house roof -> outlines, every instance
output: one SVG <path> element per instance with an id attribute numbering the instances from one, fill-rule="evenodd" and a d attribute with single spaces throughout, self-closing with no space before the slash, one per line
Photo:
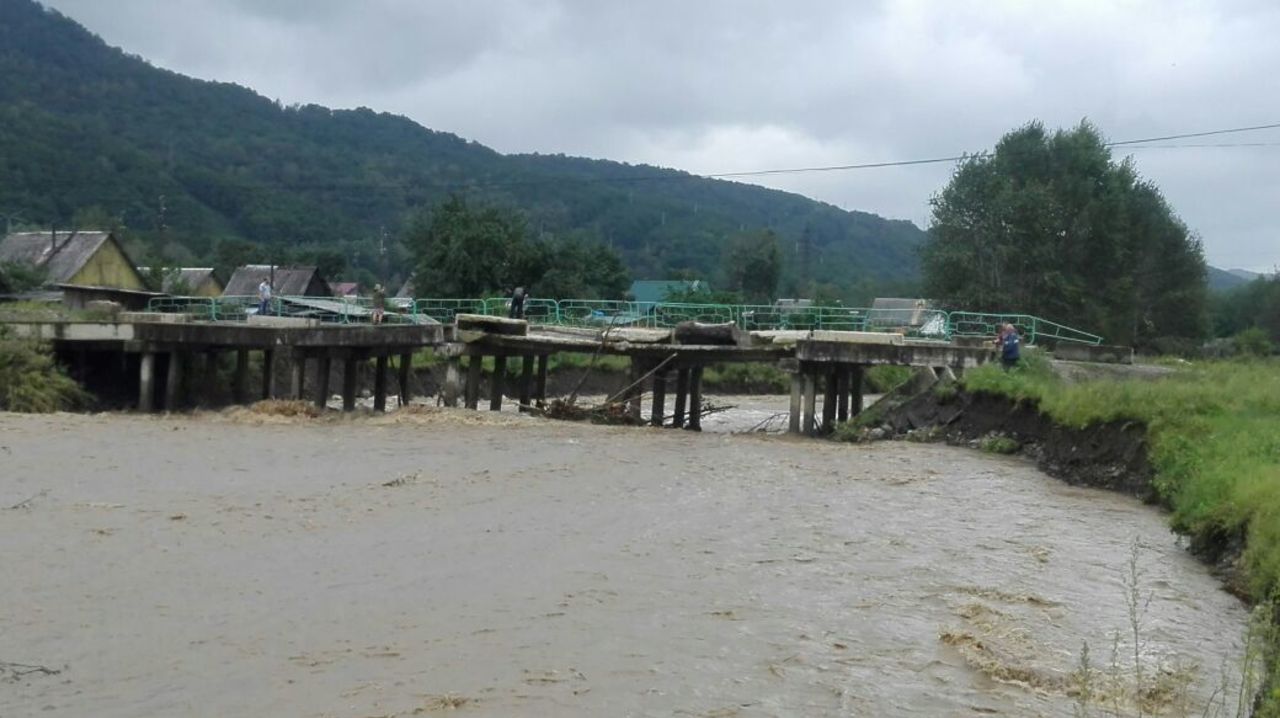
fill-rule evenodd
<path id="1" fill-rule="evenodd" d="M 165 293 L 172 293 L 176 285 L 180 283 L 193 291 L 206 281 L 212 280 L 222 286 L 220 281 L 212 268 L 180 267 L 182 268 L 166 268 L 162 269 L 163 284 L 162 288 Z M 151 267 L 138 267 L 139 272 L 146 274 L 150 271 Z"/>
<path id="2" fill-rule="evenodd" d="M 415 290 L 413 277 L 411 277 L 404 282 L 396 293 L 394 298 L 413 298 Z"/>
<path id="3" fill-rule="evenodd" d="M 932 307 L 933 303 L 929 300 L 921 298 L 875 298 L 867 318 L 868 323 L 877 326 L 900 326 L 911 327 L 923 325 L 933 314 L 928 312 Z"/>
<path id="4" fill-rule="evenodd" d="M 708 285 L 701 280 L 635 280 L 632 284 L 628 292 L 636 302 L 645 303 L 656 303 L 665 301 L 670 293 L 694 290 L 709 290 Z"/>
<path id="5" fill-rule="evenodd" d="M 359 289 L 359 284 L 356 282 L 337 282 L 330 285 L 335 296 L 347 296 L 357 294 Z"/>
<path id="6" fill-rule="evenodd" d="M 110 232 L 92 231 L 74 231 L 70 232 L 22 232 L 10 234 L 0 240 L 0 261 L 28 264 L 44 270 L 47 274 L 46 281 L 50 284 L 65 283 L 78 273 L 105 243 L 113 240 Z"/>
<path id="7" fill-rule="evenodd" d="M 285 267 L 275 265 L 274 272 L 273 294 L 284 296 L 305 296 L 317 281 L 320 286 L 312 290 L 322 292 L 323 297 L 329 295 L 327 283 L 319 276 L 317 268 L 313 266 Z M 225 286 L 224 296 L 249 296 L 256 295 L 260 283 L 272 276 L 272 265 L 245 265 L 237 269 Z"/>

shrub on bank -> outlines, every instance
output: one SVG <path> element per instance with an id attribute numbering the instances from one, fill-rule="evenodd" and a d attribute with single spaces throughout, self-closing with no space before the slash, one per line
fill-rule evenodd
<path id="1" fill-rule="evenodd" d="M 964 387 L 971 392 L 984 392 L 1035 403 L 1041 412 L 1059 424 L 1076 428 L 1117 421 L 1136 421 L 1147 427 L 1149 458 L 1155 471 L 1155 487 L 1161 500 L 1172 510 L 1173 527 L 1191 537 L 1194 546 L 1212 551 L 1236 536 L 1245 536 L 1243 563 L 1250 592 L 1258 602 L 1280 594 L 1280 360 L 1236 360 L 1189 363 L 1164 379 L 1101 380 L 1071 385 L 1058 380 L 1048 367 L 1031 364 L 1007 373 L 992 365 L 968 371 L 962 379 Z M 1280 717 L 1280 671 L 1273 663 L 1268 701 L 1258 715 Z"/>
<path id="2" fill-rule="evenodd" d="M 47 346 L 35 342 L 13 338 L 0 326 L 0 411 L 40 413 L 74 409 L 90 404 L 90 398 L 55 362 Z"/>

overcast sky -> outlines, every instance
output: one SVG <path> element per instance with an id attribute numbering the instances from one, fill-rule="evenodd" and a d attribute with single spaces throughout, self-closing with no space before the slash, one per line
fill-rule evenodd
<path id="1" fill-rule="evenodd" d="M 1112 141 L 1280 122 L 1280 4 L 1272 0 L 1066 0 L 1062 2 L 777 0 L 612 2 L 585 0 L 45 0 L 107 40 L 158 65 L 197 77 L 236 82 L 283 102 L 366 107 L 405 115 L 430 128 L 448 131 L 507 152 L 560 153 L 666 166 L 702 173 L 918 159 L 987 149 L 1007 130 L 1036 118 L 1055 128 L 1090 118 Z M 1126 150 L 1204 242 L 1210 264 L 1264 270 L 1280 265 L 1280 129 L 1184 141 L 1177 144 L 1262 143 L 1266 146 Z M 753 180 L 832 203 L 928 225 L 928 198 L 948 181 L 950 166 L 929 166 L 776 176 Z"/>

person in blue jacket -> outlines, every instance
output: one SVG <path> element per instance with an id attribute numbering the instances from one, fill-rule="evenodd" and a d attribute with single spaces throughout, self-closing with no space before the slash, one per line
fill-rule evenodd
<path id="1" fill-rule="evenodd" d="M 1009 323 L 1005 323 L 1002 328 L 995 342 L 999 349 L 1003 368 L 1007 371 L 1018 365 L 1020 358 L 1020 347 L 1021 339 L 1015 327 Z"/>

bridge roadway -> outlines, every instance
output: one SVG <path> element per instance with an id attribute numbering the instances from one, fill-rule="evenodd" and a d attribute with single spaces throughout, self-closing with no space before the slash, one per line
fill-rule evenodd
<path id="1" fill-rule="evenodd" d="M 179 410 L 213 375 L 210 371 L 222 352 L 235 352 L 232 395 L 239 404 L 250 400 L 248 382 L 252 358 L 257 358 L 262 382 L 257 397 L 313 398 L 319 407 L 327 404 L 332 362 L 342 362 L 342 394 L 344 410 L 355 408 L 358 365 L 374 359 L 374 410 L 385 411 L 390 357 L 398 357 L 398 382 L 401 403 L 408 403 L 412 353 L 426 348 L 447 359 L 443 404 L 477 409 L 484 380 L 482 365 L 485 357 L 493 357 L 494 374 L 505 385 L 509 361 L 519 360 L 522 366 L 513 386 L 491 386 L 488 395 L 490 410 L 500 410 L 505 392 L 516 394 L 522 410 L 545 405 L 548 356 L 558 353 L 600 354 L 630 357 L 630 379 L 621 399 L 635 421 L 643 418 L 642 396 L 652 396 L 649 424 L 699 430 L 702 411 L 702 375 L 708 364 L 738 362 L 774 363 L 791 375 L 790 431 L 817 434 L 857 414 L 862 408 L 862 375 L 866 367 L 890 364 L 958 372 L 993 359 L 990 347 L 904 339 L 898 335 L 845 332 L 759 332 L 737 336 L 732 344 L 676 343 L 671 330 L 589 330 L 496 322 L 480 328 L 461 328 L 457 325 L 320 325 L 301 320 L 267 318 L 235 323 L 184 320 L 180 315 L 122 314 L 117 321 L 6 321 L 13 335 L 48 341 L 65 357 L 79 358 L 106 353 L 137 357 L 137 407 L 140 411 Z M 286 360 L 290 378 L 287 392 L 276 387 L 276 363 Z M 675 390 L 673 413 L 667 414 L 667 390 Z M 823 395 L 821 419 L 816 413 L 819 389 Z M 306 385 L 309 365 L 314 365 L 312 388 Z"/>

